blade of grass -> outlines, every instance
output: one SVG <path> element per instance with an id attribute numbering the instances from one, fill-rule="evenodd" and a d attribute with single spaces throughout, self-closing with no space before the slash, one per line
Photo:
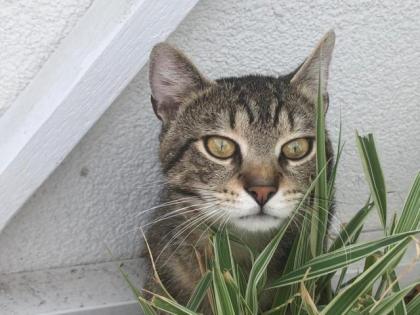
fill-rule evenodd
<path id="1" fill-rule="evenodd" d="M 373 203 L 370 203 L 368 199 L 368 201 L 345 226 L 341 230 L 339 234 L 328 249 L 328 253 L 334 251 L 342 247 L 348 243 L 351 239 L 359 230 L 362 227 L 365 220 L 368 215 L 373 207 Z"/>
<path id="2" fill-rule="evenodd" d="M 213 282 L 213 286 L 214 296 L 216 308 L 218 314 L 234 315 L 235 313 L 234 306 L 232 302 L 231 297 L 229 292 L 223 275 L 217 262 L 214 266 L 212 274 Z"/>
<path id="3" fill-rule="evenodd" d="M 367 136 L 360 136 L 357 132 L 356 134 L 357 146 L 358 148 L 366 178 L 370 188 L 372 196 L 374 200 L 384 231 L 386 231 L 387 223 L 387 209 L 386 190 L 384 178 L 379 159 L 376 149 L 374 139 L 372 134 L 368 134 Z"/>
<path id="4" fill-rule="evenodd" d="M 328 181 L 328 194 L 329 200 L 332 200 L 333 196 L 333 192 L 336 178 L 337 171 L 340 159 L 343 151 L 344 145 L 343 143 L 342 145 L 342 129 L 341 112 L 340 115 L 339 134 L 337 148 L 337 153 L 335 159 L 334 165 L 329 176 Z"/>
<path id="5" fill-rule="evenodd" d="M 258 310 L 258 293 L 257 289 L 259 286 L 259 284 L 265 273 L 269 263 L 273 256 L 278 245 L 292 221 L 298 210 L 300 209 L 307 198 L 314 188 L 316 184 L 319 179 L 319 174 L 312 183 L 292 213 L 291 217 L 287 221 L 285 224 L 283 224 L 277 233 L 256 259 L 251 269 L 248 280 L 247 285 L 245 297 L 247 303 L 253 311 L 253 314 L 256 314 Z"/>
<path id="6" fill-rule="evenodd" d="M 327 173 L 326 142 L 325 119 L 325 114 L 323 98 L 321 86 L 322 85 L 321 78 L 321 68 L 320 66 L 319 71 L 318 92 L 316 104 L 316 172 L 319 178 L 315 187 L 315 205 L 312 218 L 311 238 L 310 236 L 312 256 L 317 256 L 323 252 L 325 238 L 328 222 L 328 215 L 325 209 L 329 209 L 329 203 Z"/>
<path id="7" fill-rule="evenodd" d="M 399 258 L 399 253 L 404 252 L 410 241 L 412 240 L 411 237 L 407 237 L 390 250 L 379 260 L 363 273 L 350 285 L 338 294 L 323 310 L 321 314 L 326 315 L 346 314 L 351 309 L 358 299 L 361 296 L 371 287 L 377 278 L 387 271 L 389 267 L 393 265 L 394 261 Z"/>
<path id="8" fill-rule="evenodd" d="M 155 307 L 161 310 L 170 314 L 179 315 L 197 315 L 199 314 L 191 310 L 168 298 L 155 294 L 152 299 L 151 304 Z"/>
<path id="9" fill-rule="evenodd" d="M 262 252 L 257 258 L 253 266 L 252 266 L 247 285 L 245 297 L 247 304 L 252 308 L 253 314 L 257 314 L 258 310 L 258 291 L 257 289 L 261 280 L 262 279 L 270 261 L 273 256 L 278 245 L 290 223 L 291 219 L 283 226 Z"/>
<path id="10" fill-rule="evenodd" d="M 225 278 L 228 277 L 232 278 L 232 282 L 237 283 L 238 281 L 236 277 L 235 263 L 233 258 L 228 231 L 225 229 L 221 229 L 215 234 L 214 239 L 214 243 L 215 263 L 221 271 Z M 240 300 L 236 291 L 232 289 L 232 286 L 227 286 L 228 291 L 230 296 L 230 300 L 236 313 L 238 314 L 240 305 Z"/>
<path id="11" fill-rule="evenodd" d="M 340 289 L 347 272 L 347 267 L 344 267 L 341 271 L 340 275 L 335 291 L 335 295 L 337 295 Z M 350 242 L 351 245 L 356 243 L 359 238 L 360 235 L 362 230 L 363 230 L 363 225 L 359 227 L 359 228 L 356 232 L 356 233 L 352 238 Z M 329 275 L 332 277 L 333 274 Z"/>
<path id="12" fill-rule="evenodd" d="M 307 289 L 304 283 L 304 281 L 303 280 L 300 284 L 300 290 L 301 298 L 305 307 L 306 312 L 310 315 L 319 315 L 319 312 L 313 300 L 311 295 Z"/>
<path id="13" fill-rule="evenodd" d="M 399 285 L 398 279 L 396 275 L 395 270 L 391 269 L 393 270 L 387 272 L 388 284 L 393 287 L 391 287 L 393 292 L 397 293 L 401 291 L 401 289 Z M 401 315 L 406 315 L 407 313 L 406 307 L 404 301 L 399 301 L 395 302 L 394 309 L 394 314 Z M 400 260 L 401 260 L 404 253 L 405 252 L 402 252 Z"/>
<path id="14" fill-rule="evenodd" d="M 372 315 L 385 315 L 389 314 L 393 310 L 395 306 L 401 302 L 404 303 L 403 298 L 416 286 L 417 286 L 420 282 L 416 282 L 418 283 L 411 284 L 411 285 L 388 296 L 387 297 L 376 302 L 374 306 L 370 309 L 369 314 Z M 397 314 L 401 314 L 403 313 L 399 313 Z"/>
<path id="15" fill-rule="evenodd" d="M 407 308 L 407 315 L 416 315 L 420 314 L 420 295 L 418 294 L 408 303 Z"/>
<path id="16" fill-rule="evenodd" d="M 212 275 L 210 271 L 207 271 L 202 277 L 196 287 L 187 304 L 187 308 L 194 311 L 197 311 L 201 303 L 206 295 L 209 288 L 211 284 L 212 279 Z"/>
<path id="17" fill-rule="evenodd" d="M 310 258 L 310 252 L 309 245 L 307 241 L 309 237 L 311 221 L 311 214 L 305 211 L 301 228 L 301 232 L 299 233 L 299 237 L 295 239 L 290 253 L 284 269 L 283 274 L 290 272 L 306 263 Z M 279 308 L 278 315 L 282 315 L 286 314 L 288 302 L 293 296 L 295 300 L 300 298 L 297 297 L 298 288 L 297 284 L 288 287 L 278 288 L 277 290 L 277 294 L 273 308 L 282 305 L 286 306 L 282 308 Z M 296 310 L 295 309 L 291 309 L 292 313 Z M 298 303 L 294 303 L 294 305 Z"/>
<path id="18" fill-rule="evenodd" d="M 269 288 L 275 288 L 293 284 L 301 281 L 309 268 L 311 270 L 307 275 L 307 279 L 313 279 L 325 275 L 342 268 L 352 263 L 371 255 L 375 252 L 384 247 L 396 244 L 401 241 L 410 236 L 420 232 L 420 231 L 413 231 L 411 232 L 407 232 L 396 235 L 390 235 L 378 240 L 364 243 L 351 245 L 345 248 L 342 248 L 332 252 L 321 255 L 312 259 L 306 264 L 299 268 L 281 277 L 270 285 Z"/>
<path id="19" fill-rule="evenodd" d="M 121 265 L 119 265 L 118 268 L 124 279 L 126 281 L 139 304 L 141 309 L 145 315 L 157 315 L 157 314 L 152 307 L 148 301 L 142 297 L 140 292 L 133 284 L 129 278 L 128 274 L 122 269 Z"/>
<path id="20" fill-rule="evenodd" d="M 144 314 L 145 315 L 157 315 L 157 312 L 155 311 L 147 300 L 140 296 L 138 298 L 140 305 L 141 308 Z"/>
<path id="21" fill-rule="evenodd" d="M 406 231 L 413 230 L 420 228 L 420 171 L 416 177 L 405 202 L 401 216 L 396 225 L 394 232 L 398 233 Z"/>

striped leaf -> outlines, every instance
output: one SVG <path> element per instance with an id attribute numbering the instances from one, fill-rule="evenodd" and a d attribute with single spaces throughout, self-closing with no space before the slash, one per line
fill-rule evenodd
<path id="1" fill-rule="evenodd" d="M 406 200 L 404 206 L 403 210 L 394 230 L 395 233 L 399 233 L 407 231 L 419 229 L 420 227 L 420 171 L 416 177 Z"/>
<path id="2" fill-rule="evenodd" d="M 373 204 L 368 201 L 363 208 L 360 209 L 356 214 L 342 229 L 339 234 L 329 248 L 328 252 L 334 251 L 346 245 L 362 226 L 371 209 L 373 208 Z"/>
<path id="3" fill-rule="evenodd" d="M 253 314 L 257 314 L 258 308 L 258 289 L 260 282 L 266 274 L 266 270 L 275 252 L 278 245 L 292 221 L 297 212 L 302 206 L 306 201 L 306 200 L 309 195 L 313 190 L 316 184 L 319 179 L 319 176 L 317 176 L 308 189 L 298 204 L 293 211 L 291 216 L 285 224 L 283 224 L 275 236 L 264 249 L 256 259 L 251 269 L 248 280 L 246 289 L 245 300 L 252 310 Z"/>
<path id="4" fill-rule="evenodd" d="M 338 168 L 340 159 L 343 151 L 344 145 L 343 143 L 342 145 L 342 127 L 341 116 L 340 118 L 339 131 L 339 135 L 338 140 L 336 152 L 337 152 L 335 159 L 334 165 L 329 176 L 328 181 L 328 192 L 329 200 L 332 200 L 334 191 L 334 187 Z"/>
<path id="5" fill-rule="evenodd" d="M 127 283 L 139 304 L 141 309 L 145 315 L 157 315 L 157 314 L 151 306 L 149 301 L 148 301 L 142 297 L 140 292 L 134 285 L 129 278 L 128 274 L 122 269 L 121 265 L 119 265 L 118 268 L 124 279 Z"/>
<path id="6" fill-rule="evenodd" d="M 138 300 L 142 311 L 143 311 L 144 315 L 157 315 L 156 311 L 155 311 L 147 300 L 140 296 L 138 296 Z"/>
<path id="7" fill-rule="evenodd" d="M 396 244 L 409 236 L 413 235 L 420 232 L 418 231 L 407 232 L 396 235 L 391 235 L 375 241 L 359 244 L 350 245 L 344 248 L 339 249 L 333 252 L 327 253 L 314 258 L 303 266 L 281 277 L 270 285 L 270 288 L 280 287 L 293 284 L 301 281 L 306 274 L 306 279 L 313 279 L 325 275 L 342 268 L 352 263 L 371 255 L 381 248 Z"/>
<path id="8" fill-rule="evenodd" d="M 155 294 L 152 299 L 151 304 L 156 308 L 170 314 L 179 315 L 197 315 L 199 314 L 181 305 L 175 301 L 171 299 Z"/>
<path id="9" fill-rule="evenodd" d="M 338 294 L 321 312 L 322 315 L 329 315 L 346 314 L 353 306 L 360 297 L 373 285 L 375 281 L 389 269 L 393 264 L 395 260 L 399 258 L 399 254 L 405 251 L 410 241 L 412 240 L 411 237 L 407 237 L 390 250 L 367 270 L 358 276 L 353 283 L 352 283 Z"/>
<path id="10" fill-rule="evenodd" d="M 211 284 L 212 279 L 212 275 L 210 271 L 207 271 L 202 277 L 195 289 L 187 304 L 187 308 L 191 309 L 189 310 L 197 311 L 201 303 L 206 295 L 209 288 Z"/>
<path id="11" fill-rule="evenodd" d="M 219 314 L 233 315 L 235 314 L 235 310 L 223 275 L 217 263 L 214 266 L 212 274 L 213 281 L 213 285 L 214 297 L 216 309 Z"/>
<path id="12" fill-rule="evenodd" d="M 284 274 L 292 271 L 303 265 L 305 263 L 310 259 L 310 250 L 309 245 L 307 241 L 309 237 L 311 221 L 311 214 L 305 211 L 301 228 L 301 232 L 298 238 L 295 239 L 284 270 Z M 273 308 L 283 305 L 285 306 L 283 308 L 279 308 L 276 314 L 281 315 L 286 314 L 288 303 L 289 305 L 288 301 L 294 300 L 291 311 L 293 315 L 296 311 L 295 305 L 299 303 L 299 297 L 297 297 L 298 289 L 298 285 L 296 284 L 291 286 L 279 288 L 277 290 L 277 294 Z"/>
<path id="13" fill-rule="evenodd" d="M 408 303 L 407 308 L 407 315 L 416 315 L 420 314 L 420 295 L 418 294 Z"/>
<path id="14" fill-rule="evenodd" d="M 311 232 L 310 238 L 312 255 L 315 256 L 322 253 L 327 229 L 328 218 L 327 209 L 329 209 L 329 202 L 327 175 L 326 143 L 325 114 L 323 98 L 321 86 L 321 70 L 319 70 L 318 93 L 316 105 L 316 171 L 319 178 L 315 187 L 315 205 L 312 217 Z"/>
<path id="15" fill-rule="evenodd" d="M 300 295 L 304 305 L 306 312 L 310 315 L 319 315 L 319 313 L 314 301 L 311 295 L 307 289 L 304 283 L 305 282 L 301 282 L 300 287 Z"/>
<path id="16" fill-rule="evenodd" d="M 387 207 L 386 190 L 384 178 L 376 148 L 373 136 L 371 133 L 366 136 L 361 136 L 358 134 L 356 135 L 357 141 L 357 145 L 362 162 L 366 178 L 370 188 L 371 192 L 373 198 L 384 230 L 386 230 L 387 224 Z"/>

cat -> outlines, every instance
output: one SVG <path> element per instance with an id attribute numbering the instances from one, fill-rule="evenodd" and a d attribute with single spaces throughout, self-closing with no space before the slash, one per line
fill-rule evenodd
<path id="1" fill-rule="evenodd" d="M 155 113 L 162 123 L 160 138 L 160 161 L 167 186 L 162 193 L 162 204 L 157 207 L 146 236 L 159 277 L 170 294 L 182 304 L 186 304 L 201 275 L 200 261 L 208 252 L 208 229 L 203 228 L 202 221 L 216 228 L 223 225 L 255 249 L 262 249 L 281 225 L 287 219 L 309 186 L 316 173 L 315 134 L 315 104 L 321 79 L 321 90 L 326 112 L 329 100 L 327 90 L 329 68 L 335 41 L 335 32 L 329 31 L 321 40 L 306 60 L 292 73 L 279 77 L 259 75 L 250 75 L 210 80 L 203 75 L 183 53 L 166 43 L 157 44 L 151 52 L 149 75 L 152 105 Z M 282 271 L 293 241 L 299 231 L 299 222 L 288 229 L 269 267 L 268 279 Z M 144 287 L 147 291 L 162 292 L 154 276 L 151 260 L 147 267 L 148 279 Z M 249 262 L 247 255 L 239 249 L 234 249 L 234 258 L 246 266 Z M 327 159 L 332 160 L 333 153 L 330 141 L 327 135 Z M 204 301 L 200 312 L 211 314 L 209 303 Z"/>

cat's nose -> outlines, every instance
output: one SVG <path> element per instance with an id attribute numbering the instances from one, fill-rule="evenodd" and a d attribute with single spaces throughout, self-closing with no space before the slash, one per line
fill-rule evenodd
<path id="1" fill-rule="evenodd" d="M 250 187 L 247 187 L 246 190 L 256 201 L 260 206 L 263 206 L 271 197 L 275 195 L 277 188 L 274 186 L 254 186 Z"/>

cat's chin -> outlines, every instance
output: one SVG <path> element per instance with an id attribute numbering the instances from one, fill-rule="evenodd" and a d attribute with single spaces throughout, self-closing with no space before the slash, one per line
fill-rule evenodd
<path id="1" fill-rule="evenodd" d="M 240 230 L 255 233 L 262 233 L 272 231 L 276 229 L 280 226 L 284 219 L 266 214 L 262 215 L 258 214 L 256 215 L 252 215 L 241 217 L 231 219 L 231 224 L 236 228 Z"/>

